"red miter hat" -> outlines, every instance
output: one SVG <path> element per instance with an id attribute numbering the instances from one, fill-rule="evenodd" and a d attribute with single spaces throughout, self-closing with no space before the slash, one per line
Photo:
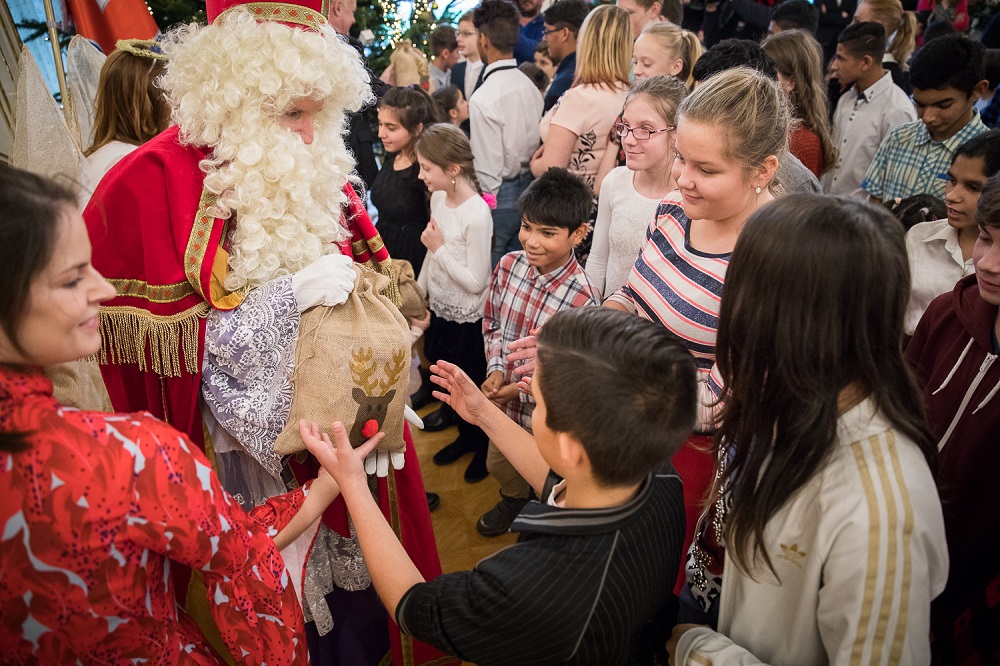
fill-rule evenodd
<path id="1" fill-rule="evenodd" d="M 294 3 L 280 2 L 257 2 L 242 0 L 206 0 L 206 12 L 209 23 L 215 23 L 218 18 L 230 10 L 237 7 L 245 7 L 255 16 L 258 22 L 271 21 L 282 23 L 289 26 L 310 29 L 318 31 L 323 26 L 327 24 L 327 16 L 329 8 L 329 0 L 298 0 Z"/>

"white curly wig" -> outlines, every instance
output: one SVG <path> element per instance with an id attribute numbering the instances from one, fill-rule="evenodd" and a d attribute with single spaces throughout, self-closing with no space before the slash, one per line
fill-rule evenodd
<path id="1" fill-rule="evenodd" d="M 324 254 L 336 251 L 333 245 L 348 234 L 340 224 L 341 208 L 347 197 L 341 192 L 354 167 L 354 160 L 345 144 L 346 113 L 356 111 L 372 99 L 368 74 L 358 53 L 327 25 L 319 33 L 270 22 L 258 23 L 246 9 L 227 12 L 217 23 L 207 26 L 186 25 L 170 33 L 162 46 L 170 60 L 162 81 L 184 144 L 212 147 L 212 155 L 200 163 L 206 189 L 218 197 L 213 214 L 224 219 L 235 213 L 237 222 L 225 288 L 254 287 L 278 276 L 296 272 Z M 325 102 L 314 120 L 314 141 L 307 146 L 296 134 L 278 124 L 278 119 L 301 97 Z"/>

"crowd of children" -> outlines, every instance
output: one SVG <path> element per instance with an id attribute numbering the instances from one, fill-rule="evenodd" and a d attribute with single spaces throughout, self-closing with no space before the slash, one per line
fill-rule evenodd
<path id="1" fill-rule="evenodd" d="M 969 37 L 969 9 L 964 0 L 920 0 L 921 19 L 898 0 L 687 3 L 629 0 L 593 6 L 584 0 L 482 0 L 476 8 L 430 33 L 426 83 L 377 89 L 378 136 L 385 151 L 367 194 L 385 252 L 411 265 L 430 308 L 427 320 L 411 322 L 424 369 L 419 403 L 442 403 L 423 420 L 429 432 L 457 425 L 457 437 L 434 454 L 433 464 L 450 465 L 470 454 L 464 481 L 496 478 L 500 497 L 475 523 L 486 538 L 517 531 L 518 541 L 467 570 L 430 576 L 400 539 L 399 517 L 386 512 L 365 469 L 382 433 L 353 449 L 344 424 L 297 423 L 303 442 L 325 471 L 308 487 L 254 511 L 246 529 L 262 559 L 288 544 L 340 494 L 350 517 L 343 519 L 375 592 L 402 633 L 456 659 L 482 664 L 1000 664 L 1000 499 L 993 481 L 1000 460 L 1000 129 L 991 129 L 1000 114 L 1000 53 Z M 66 191 L 0 166 L 0 207 L 20 212 L 2 225 L 0 321 L 0 488 L 20 492 L 13 461 L 43 440 L 30 408 L 34 379 L 22 367 L 89 356 L 100 336 L 86 337 L 70 355 L 52 353 L 43 330 L 59 318 L 30 294 L 73 288 L 51 277 L 71 254 L 92 285 L 74 307 L 88 312 L 112 296 L 87 259 Z M 248 583 L 280 612 L 248 611 L 280 627 L 288 658 L 301 652 L 288 582 L 255 567 Z M 144 105 L 141 137 L 100 129 L 94 155 L 115 143 L 142 144 L 163 128 L 164 100 L 132 84 Z M 306 96 L 274 123 L 312 145 L 316 101 Z M 33 630 L 29 620 L 0 612 L 0 648 Z M 0 505 L 0 552 L 12 539 L 18 504 Z M 35 247 L 29 261 L 15 260 L 8 243 Z M 26 226 L 33 215 L 52 227 L 39 237 Z M 108 76 L 132 56 L 117 53 L 108 60 Z M 170 65 L 156 57 L 142 81 Z M 209 604 L 223 630 L 225 602 Z M 74 424 L 48 396 L 45 409 Z M 203 465 L 185 449 L 177 464 Z M 273 649 L 255 640 L 251 660 Z M 19 598 L 4 581 L 0 600 Z M 204 491 L 219 500 L 210 474 Z"/>
<path id="2" fill-rule="evenodd" d="M 679 626 L 670 642 L 671 663 L 821 663 L 852 654 L 864 663 L 921 663 L 929 660 L 930 602 L 946 588 L 953 519 L 946 504 L 943 520 L 932 474 L 952 430 L 990 408 L 989 361 L 997 345 L 969 322 L 976 311 L 995 322 L 996 311 L 963 304 L 955 330 L 971 330 L 953 364 L 956 371 L 978 343 L 988 356 L 977 376 L 956 382 L 975 394 L 945 408 L 955 422 L 928 436 L 922 421 L 923 400 L 902 359 L 903 339 L 911 361 L 928 354 L 921 316 L 947 318 L 940 302 L 956 283 L 953 309 L 976 291 L 974 253 L 992 234 L 976 215 L 981 191 L 999 166 L 998 138 L 979 117 L 990 104 L 985 63 L 995 56 L 962 34 L 919 40 L 917 19 L 894 0 L 866 0 L 834 17 L 796 0 L 765 10 L 767 38 L 759 45 L 705 28 L 705 49 L 686 13 L 683 26 L 657 19 L 663 4 L 625 1 L 594 9 L 579 0 L 561 0 L 541 10 L 545 31 L 533 58 L 550 79 L 540 117 L 533 96 L 509 90 L 505 108 L 471 118 L 472 156 L 478 173 L 495 172 L 519 205 L 520 247 L 494 217 L 493 273 L 483 319 L 488 367 L 481 393 L 542 445 L 539 433 L 540 381 L 546 320 L 558 310 L 600 303 L 654 321 L 677 337 L 694 357 L 699 376 L 696 426 L 670 460 L 683 482 L 687 563 L 676 583 L 682 618 L 710 628 Z M 485 535 L 499 534 L 532 514 L 532 488 L 548 503 L 553 492 L 526 477 L 493 426 L 482 426 L 491 439 L 487 468 L 501 484 L 501 500 L 476 526 Z M 935 605 L 936 660 L 973 652 L 967 630 L 941 624 L 958 611 L 994 613 L 989 593 L 998 572 L 982 564 L 968 586 Z M 507 42 L 515 42 L 513 17 L 493 0 L 485 0 L 471 16 L 487 74 L 511 52 L 489 53 L 508 24 Z M 617 21 L 625 19 L 631 34 L 631 89 L 624 93 Z M 951 452 L 954 478 L 968 478 L 970 460 L 984 461 L 982 429 L 967 454 Z M 581 186 L 569 174 L 582 175 L 599 202 L 593 218 L 571 197 Z M 442 624 L 411 626 L 415 634 L 456 631 L 473 617 L 436 617 Z M 437 363 L 435 381 L 454 391 L 465 381 L 452 363 Z M 484 649 L 474 631 L 457 654 L 469 659 Z M 525 138 L 542 144 L 519 172 L 513 157 L 528 154 Z M 460 390 L 444 401 L 451 406 L 479 401 Z M 889 541 L 869 537 L 874 524 L 890 525 Z M 441 451 L 444 458 L 470 450 L 458 441 Z M 894 572 L 895 557 L 905 549 L 906 574 Z M 539 136 L 522 128 L 532 115 L 539 118 Z M 472 108 L 496 98 L 473 91 Z M 580 252 L 591 222 L 594 249 Z M 485 128 L 494 133 L 490 147 L 475 138 Z M 852 196 L 855 201 L 822 199 L 820 192 Z M 901 217 L 866 206 L 867 198 Z M 474 410 L 473 423 L 493 422 Z M 469 576 L 486 575 L 485 563 Z"/>

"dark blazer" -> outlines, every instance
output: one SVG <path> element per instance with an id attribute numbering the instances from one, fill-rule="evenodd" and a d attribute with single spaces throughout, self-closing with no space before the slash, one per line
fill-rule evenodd
<path id="1" fill-rule="evenodd" d="M 461 62 L 457 63 L 450 70 L 450 83 L 460 90 L 467 101 L 473 91 L 465 89 L 465 77 L 467 64 L 466 60 Z"/>

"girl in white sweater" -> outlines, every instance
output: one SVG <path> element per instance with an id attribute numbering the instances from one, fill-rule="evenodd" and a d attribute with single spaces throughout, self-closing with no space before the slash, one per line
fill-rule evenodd
<path id="1" fill-rule="evenodd" d="M 910 286 L 902 226 L 883 209 L 850 199 L 800 194 L 787 196 L 759 209 L 746 223 L 732 253 L 721 303 L 715 358 L 725 386 L 722 421 L 716 436 L 722 462 L 708 509 L 701 519 L 688 562 L 688 587 L 682 597 L 684 619 L 692 601 L 707 615 L 718 609 L 716 626 L 678 624 L 668 645 L 671 664 L 913 664 L 930 664 L 929 625 L 930 603 L 943 589 L 949 572 L 941 507 L 932 473 L 938 452 L 925 427 L 920 395 L 902 356 L 903 320 Z"/>
<path id="2" fill-rule="evenodd" d="M 482 323 L 483 311 L 491 274 L 490 254 L 493 227 L 489 204 L 483 196 L 475 173 L 469 140 L 455 124 L 434 124 L 425 129 L 416 143 L 417 160 L 420 167 L 419 177 L 431 193 L 431 219 L 420 238 L 429 251 L 417 281 L 428 294 L 433 319 L 426 335 L 425 352 L 432 363 L 442 359 L 457 364 L 479 385 L 486 379 L 486 364 Z M 488 439 L 482 430 L 458 419 L 459 438 L 434 455 L 434 462 L 440 465 L 452 463 L 468 453 L 475 454 L 465 473 L 466 481 L 475 482 L 487 477 L 486 458 Z"/>
<path id="3" fill-rule="evenodd" d="M 613 294 L 624 285 L 645 239 L 646 231 L 653 220 L 660 201 L 676 187 L 671 173 L 675 152 L 674 132 L 677 108 L 687 93 L 686 86 L 675 77 L 653 76 L 635 85 L 630 91 L 625 103 L 620 121 L 614 126 L 626 155 L 626 166 L 613 169 L 605 178 L 601 186 L 593 244 L 585 269 L 592 283 L 605 295 Z"/>

